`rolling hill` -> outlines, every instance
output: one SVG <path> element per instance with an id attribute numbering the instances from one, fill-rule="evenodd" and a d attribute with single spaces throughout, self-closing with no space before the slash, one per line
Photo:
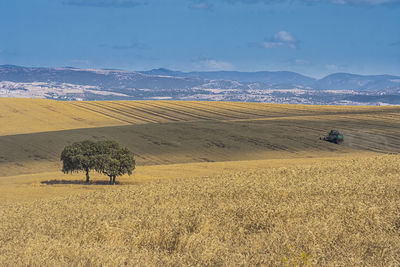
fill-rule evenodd
<path id="1" fill-rule="evenodd" d="M 2 101 L 0 123 L 7 126 L 0 130 L 0 175 L 3 176 L 34 172 L 39 172 L 45 165 L 47 171 L 60 169 L 59 155 L 65 145 L 84 139 L 109 139 L 118 141 L 135 152 L 139 166 L 148 165 L 199 162 L 210 162 L 257 159 L 292 158 L 334 153 L 341 154 L 362 151 L 400 152 L 400 145 L 397 130 L 400 126 L 400 107 L 343 107 L 263 104 L 227 102 L 138 101 L 90 102 L 60 102 L 49 100 L 0 99 Z M 344 133 L 346 141 L 342 147 L 319 140 L 331 129 L 338 129 Z"/>
<path id="2" fill-rule="evenodd" d="M 315 82 L 314 87 L 319 89 L 340 90 L 346 90 L 350 89 L 354 90 L 371 91 L 376 91 L 399 92 L 400 80 L 398 76 L 386 75 L 360 75 L 345 73 L 336 73 L 327 76 Z"/>
<path id="3" fill-rule="evenodd" d="M 46 265 L 53 266 L 73 265 L 80 266 L 159 265 L 163 266 L 192 265 L 354 266 L 361 265 L 397 266 L 400 262 L 400 236 L 399 197 L 400 107 L 356 107 L 285 105 L 227 102 L 144 101 L 66 102 L 37 99 L 0 99 L 0 264 L 8 266 Z M 118 177 L 119 184 L 115 186 L 106 185 L 107 177 L 92 172 L 90 184 L 84 183 L 83 173 L 65 175 L 60 172 L 60 153 L 65 145 L 84 139 L 109 139 L 116 140 L 136 153 L 137 167 L 131 176 Z M 318 139 L 334 127 L 345 134 L 345 142 L 338 146 Z"/>

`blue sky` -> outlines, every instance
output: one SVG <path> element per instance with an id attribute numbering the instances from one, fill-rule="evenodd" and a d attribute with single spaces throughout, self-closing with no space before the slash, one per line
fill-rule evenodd
<path id="1" fill-rule="evenodd" d="M 400 0 L 290 0 L 286 1 L 266 0 L 85 0 L 0 0 L 0 64 L 54 67 L 71 66 L 85 68 L 115 68 L 131 70 L 143 70 L 162 67 L 183 71 L 234 70 L 247 71 L 270 70 L 289 70 L 316 77 L 338 72 L 346 72 L 362 74 L 389 74 L 400 75 Z"/>

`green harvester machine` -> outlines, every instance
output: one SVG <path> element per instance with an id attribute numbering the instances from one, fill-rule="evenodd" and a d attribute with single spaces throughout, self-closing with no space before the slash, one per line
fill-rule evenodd
<path id="1" fill-rule="evenodd" d="M 338 144 L 343 142 L 344 141 L 344 137 L 343 134 L 340 134 L 339 131 L 335 130 L 331 130 L 327 136 L 319 139 L 326 141 Z"/>

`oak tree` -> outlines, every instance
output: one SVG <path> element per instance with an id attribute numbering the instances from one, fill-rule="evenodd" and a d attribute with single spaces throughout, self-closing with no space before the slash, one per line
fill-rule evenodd
<path id="1" fill-rule="evenodd" d="M 97 143 L 98 151 L 97 159 L 96 161 L 97 163 L 95 168 L 97 172 L 99 172 L 109 176 L 110 184 L 115 184 L 117 176 L 121 176 L 125 174 L 131 175 L 135 167 L 135 162 L 134 155 L 131 151 L 126 148 L 119 147 L 119 144 L 113 141 L 101 141 Z"/>
<path id="2" fill-rule="evenodd" d="M 89 183 L 90 179 L 89 172 L 95 168 L 96 164 L 97 146 L 95 142 L 88 140 L 77 142 L 72 144 L 65 147 L 61 154 L 61 159 L 63 163 L 62 171 L 65 173 L 70 173 L 82 171 L 86 172 L 86 182 Z"/>

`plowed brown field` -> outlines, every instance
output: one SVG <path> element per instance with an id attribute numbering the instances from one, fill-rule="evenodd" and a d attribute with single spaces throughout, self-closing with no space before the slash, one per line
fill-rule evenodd
<path id="1" fill-rule="evenodd" d="M 56 170 L 60 168 L 59 156 L 64 146 L 74 141 L 85 139 L 110 139 L 118 141 L 136 153 L 138 166 L 144 165 L 260 159 L 285 158 L 328 155 L 332 152 L 341 154 L 361 151 L 400 152 L 400 107 L 346 107 L 324 106 L 282 105 L 247 103 L 160 101 L 75 102 L 59 102 L 47 100 L 0 99 L 0 163 L 0 176 L 5 176 Z M 344 133 L 346 142 L 340 146 L 321 141 L 319 137 L 323 136 L 331 129 L 338 129 Z"/>

